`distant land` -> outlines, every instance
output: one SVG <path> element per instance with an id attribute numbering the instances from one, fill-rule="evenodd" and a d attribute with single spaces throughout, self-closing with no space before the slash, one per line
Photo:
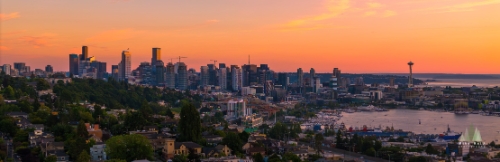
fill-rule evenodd
<path id="1" fill-rule="evenodd" d="M 423 79 L 423 80 L 430 79 L 436 80 L 443 79 L 500 79 L 500 75 L 498 74 L 455 74 L 437 73 L 415 73 L 413 74 L 414 78 Z M 382 73 L 378 75 L 392 75 L 403 76 L 407 76 L 410 74 L 406 73 Z"/>

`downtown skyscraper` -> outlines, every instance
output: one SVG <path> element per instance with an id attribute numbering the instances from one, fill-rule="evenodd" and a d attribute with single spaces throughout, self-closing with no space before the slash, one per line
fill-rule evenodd
<path id="1" fill-rule="evenodd" d="M 119 79 L 122 80 L 127 80 L 129 77 L 131 73 L 131 53 L 127 50 L 123 50 L 121 56 L 121 61 L 119 65 Z"/>

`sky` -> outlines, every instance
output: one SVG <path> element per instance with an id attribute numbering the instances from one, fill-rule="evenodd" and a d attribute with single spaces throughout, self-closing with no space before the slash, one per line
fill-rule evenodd
<path id="1" fill-rule="evenodd" d="M 500 74 L 500 0 L 199 0 L 195 1 L 161 0 L 21 0 L 0 0 L 0 65 L 23 61 L 33 69 L 38 68 L 42 69 L 48 64 L 52 65 L 55 71 L 68 71 L 70 53 L 81 54 L 81 46 L 85 45 L 89 47 L 89 56 L 95 56 L 98 61 L 107 62 L 109 72 L 111 66 L 120 63 L 121 51 L 129 48 L 132 55 L 132 67 L 136 67 L 142 62 L 150 62 L 153 47 L 161 48 L 164 62 L 176 61 L 175 57 L 183 56 L 188 58 L 180 60 L 198 71 L 202 66 L 213 62 L 240 65 L 247 64 L 250 55 L 250 64 L 268 64 L 272 70 L 280 72 L 314 68 L 318 72 L 331 72 L 336 67 L 341 69 L 343 73 L 400 73 L 409 71 L 407 62 L 411 61 L 415 63 L 413 71 L 417 73 L 471 73 Z"/>

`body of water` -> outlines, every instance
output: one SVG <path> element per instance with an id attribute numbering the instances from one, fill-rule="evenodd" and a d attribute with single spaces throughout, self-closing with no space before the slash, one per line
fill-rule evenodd
<path id="1" fill-rule="evenodd" d="M 491 87 L 500 86 L 500 79 L 436 79 L 436 81 L 428 82 L 427 81 L 428 85 L 433 86 L 441 86 L 464 87 L 471 87 L 474 85 L 478 87 Z M 418 78 L 425 81 L 426 79 L 427 78 Z M 429 78 L 427 79 L 432 79 L 433 78 Z"/>
<path id="2" fill-rule="evenodd" d="M 405 131 L 411 131 L 417 134 L 423 133 L 424 134 L 440 134 L 446 131 L 449 124 L 451 130 L 459 133 L 464 132 L 466 128 L 472 124 L 477 127 L 481 134 L 483 141 L 488 143 L 495 140 L 500 140 L 500 117 L 492 116 L 483 116 L 478 114 L 458 115 L 448 112 L 440 112 L 421 110 L 399 109 L 395 109 L 384 112 L 367 112 L 343 113 L 343 116 L 339 122 L 343 122 L 347 128 L 352 127 L 359 127 L 360 128 L 364 125 L 375 127 L 381 126 L 384 128 L 394 126 L 394 129 L 401 129 Z M 421 124 L 418 123 L 420 119 Z"/>

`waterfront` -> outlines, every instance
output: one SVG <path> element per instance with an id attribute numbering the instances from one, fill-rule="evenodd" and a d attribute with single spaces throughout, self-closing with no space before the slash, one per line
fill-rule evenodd
<path id="1" fill-rule="evenodd" d="M 390 127 L 393 125 L 395 129 L 402 129 L 406 131 L 411 131 L 418 134 L 422 133 L 425 134 L 440 134 L 446 131 L 448 123 L 452 131 L 459 132 L 464 132 L 467 127 L 472 124 L 478 128 L 482 136 L 483 141 L 488 143 L 494 140 L 500 139 L 500 123 L 500 117 L 492 116 L 483 116 L 478 114 L 458 115 L 448 112 L 441 112 L 421 110 L 398 109 L 382 112 L 367 112 L 343 113 L 343 116 L 339 122 L 343 122 L 348 127 L 361 127 L 365 125 L 373 127 L 377 127 L 380 125 L 384 128 L 388 126 Z M 420 119 L 421 124 L 418 123 Z"/>
<path id="2" fill-rule="evenodd" d="M 435 81 L 430 81 L 426 83 L 430 86 L 440 86 L 445 87 L 443 86 L 462 87 L 471 87 L 475 85 L 475 86 L 480 87 L 492 87 L 499 86 L 500 84 L 500 79 L 435 79 Z M 431 79 L 433 78 L 417 78 L 423 80 Z"/>

